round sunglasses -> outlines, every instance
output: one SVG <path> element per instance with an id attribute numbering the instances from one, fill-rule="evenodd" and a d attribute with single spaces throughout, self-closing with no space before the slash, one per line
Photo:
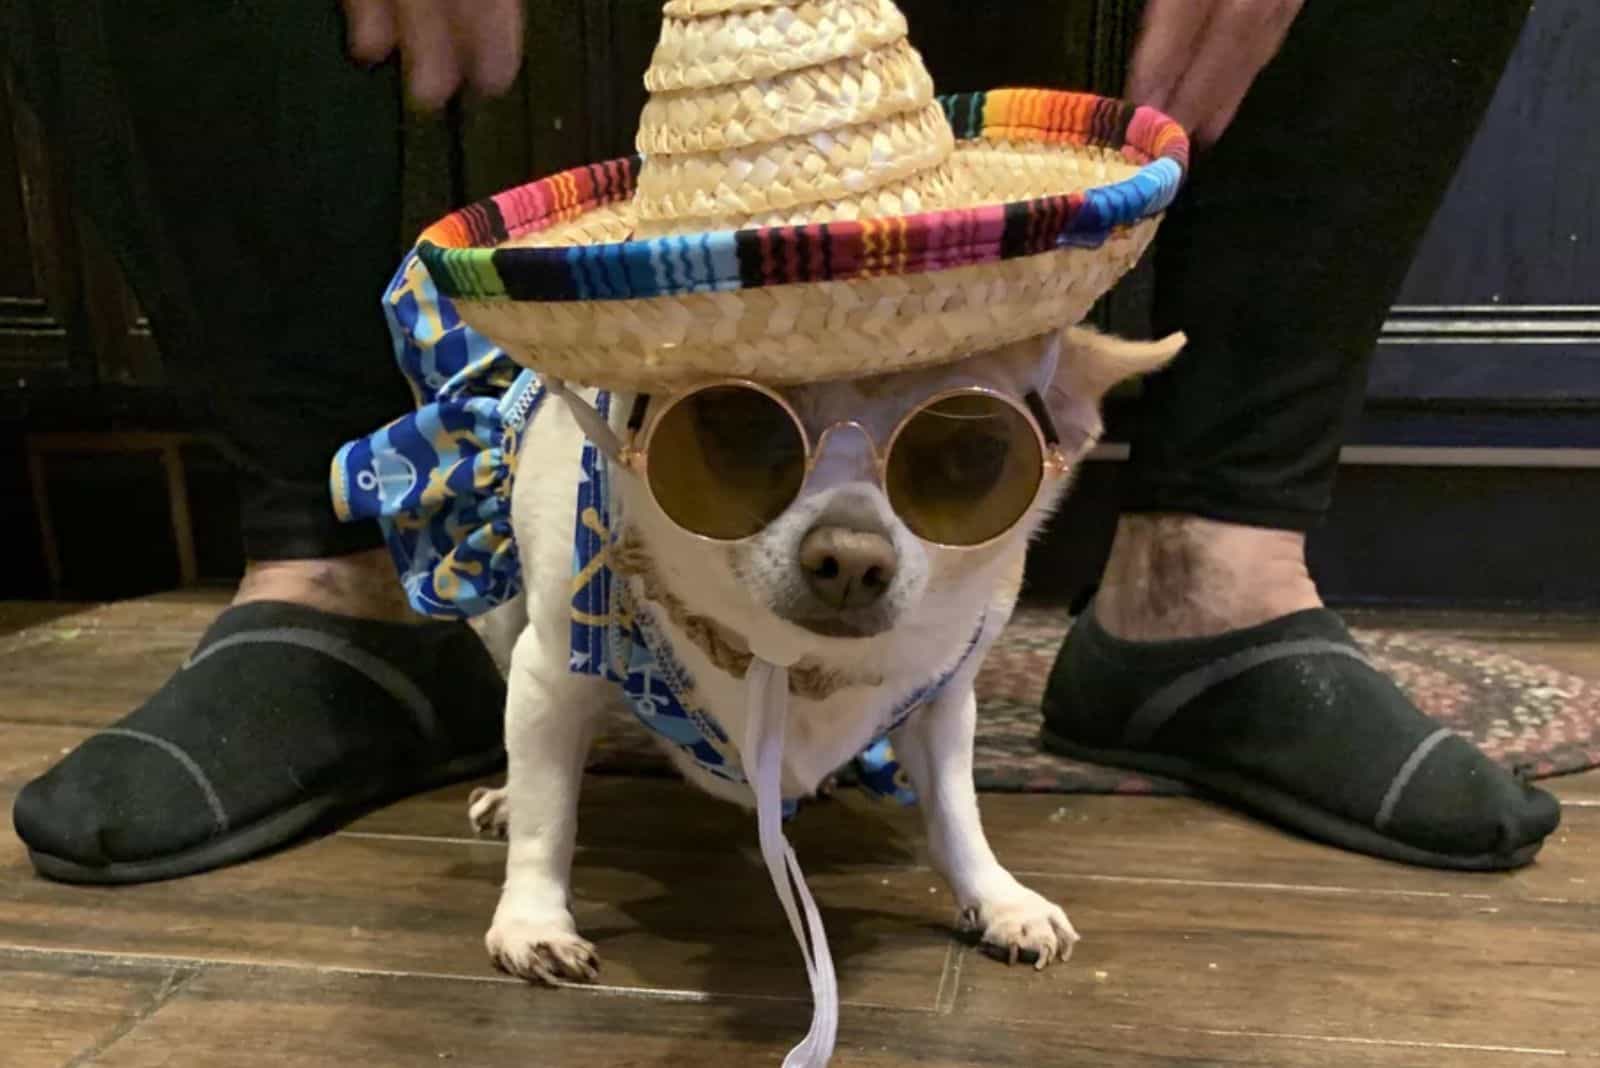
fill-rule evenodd
<path id="1" fill-rule="evenodd" d="M 777 519 L 798 499 L 831 435 L 852 429 L 866 439 L 879 485 L 897 515 L 918 538 L 943 548 L 982 548 L 1004 536 L 1028 514 L 1049 482 L 1064 475 L 1070 464 L 1040 396 L 1031 391 L 1019 399 L 985 387 L 954 388 L 931 396 L 903 415 L 882 447 L 862 424 L 852 420 L 833 423 L 813 439 L 794 407 L 779 393 L 747 380 L 712 381 L 674 394 L 658 404 L 648 395 L 637 396 L 616 458 L 641 477 L 664 514 L 684 530 L 709 541 L 729 544 L 752 538 Z"/>

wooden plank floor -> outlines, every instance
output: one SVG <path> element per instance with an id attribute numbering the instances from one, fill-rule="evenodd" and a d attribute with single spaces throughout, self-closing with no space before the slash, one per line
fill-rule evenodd
<path id="1" fill-rule="evenodd" d="M 928 870 L 915 815 L 848 796 L 808 811 L 792 833 L 829 927 L 845 1000 L 838 1064 L 891 1068 L 981 1065 L 1529 1066 L 1600 1061 L 1600 773 L 1555 781 L 1565 823 L 1534 868 L 1510 875 L 1457 875 L 1407 869 L 1305 843 L 1195 800 L 1035 796 L 986 797 L 985 814 L 997 852 L 1030 884 L 1065 903 L 1085 940 L 1071 964 L 1042 973 L 1007 968 L 950 939 L 951 898 Z M 35 878 L 14 835 L 0 833 L 0 1064 L 25 1068 L 91 1065 L 530 1066 L 776 1065 L 809 1018 L 802 970 L 742 816 L 673 782 L 592 777 L 585 792 L 575 885 L 577 918 L 605 959 L 601 988 L 539 990 L 496 974 L 480 943 L 496 897 L 504 847 L 468 836 L 461 786 L 372 813 L 341 833 L 242 867 L 175 883 L 120 889 L 64 888 Z M 191 594 L 89 609 L 0 604 L 0 801 L 166 676 L 215 609 L 215 596 Z M 1400 623 L 1496 639 L 1575 671 L 1600 676 L 1600 628 L 1572 622 L 1431 616 Z"/>

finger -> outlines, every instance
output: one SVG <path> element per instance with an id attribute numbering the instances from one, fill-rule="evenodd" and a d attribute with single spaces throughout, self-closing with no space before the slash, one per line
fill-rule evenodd
<path id="1" fill-rule="evenodd" d="M 1250 77 L 1241 90 L 1219 101 L 1210 116 L 1202 122 L 1197 140 L 1202 144 L 1214 144 L 1229 128 L 1260 74 L 1282 48 L 1303 5 L 1303 0 L 1256 0 L 1266 10 L 1258 16 L 1262 20 L 1257 31 L 1257 52 L 1250 60 Z"/>
<path id="2" fill-rule="evenodd" d="M 471 59 L 468 80 L 478 91 L 492 95 L 504 92 L 513 83 L 521 67 L 524 45 L 522 0 L 466 0 L 457 7 L 457 31 L 462 44 Z"/>
<path id="3" fill-rule="evenodd" d="M 457 44 L 447 12 L 434 0 L 399 0 L 400 45 L 405 64 L 408 91 L 415 102 L 425 108 L 436 108 L 448 101 L 461 84 L 462 67 Z"/>
<path id="4" fill-rule="evenodd" d="M 1124 94 L 1130 102 L 1164 109 L 1190 60 L 1193 49 L 1211 15 L 1215 0 L 1148 0 L 1132 59 Z"/>
<path id="5" fill-rule="evenodd" d="M 1300 5 L 1294 0 L 1258 0 L 1252 3 L 1235 2 L 1225 4 L 1205 29 L 1195 56 L 1169 100 L 1168 113 L 1187 128 L 1199 144 L 1213 143 L 1231 123 L 1254 80 L 1281 47 Z"/>
<path id="6" fill-rule="evenodd" d="M 394 50 L 397 43 L 397 28 L 393 0 L 342 0 L 347 26 L 348 48 L 352 57 L 361 62 L 374 64 L 384 61 Z"/>

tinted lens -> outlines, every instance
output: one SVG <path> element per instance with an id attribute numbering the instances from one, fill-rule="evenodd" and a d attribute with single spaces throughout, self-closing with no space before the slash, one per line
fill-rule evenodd
<path id="1" fill-rule="evenodd" d="M 933 543 L 958 546 L 978 545 L 1004 533 L 1024 515 L 1035 498 L 1043 473 L 1043 455 L 1031 422 L 1023 413 L 998 398 L 973 392 L 945 398 L 919 411 L 906 423 L 891 446 L 887 470 L 887 493 L 897 514 L 915 534 Z"/>
<path id="2" fill-rule="evenodd" d="M 660 417 L 650 435 L 648 469 L 651 491 L 666 514 L 683 528 L 717 540 L 734 540 L 752 536 L 781 515 L 800 492 L 805 472 L 805 444 L 800 430 L 782 405 L 762 392 L 739 386 L 718 386 L 699 391 L 679 400 Z"/>

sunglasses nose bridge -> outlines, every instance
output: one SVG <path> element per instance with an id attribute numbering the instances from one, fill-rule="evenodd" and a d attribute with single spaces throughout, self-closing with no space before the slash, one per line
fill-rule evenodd
<path id="1" fill-rule="evenodd" d="M 817 438 L 813 447 L 812 464 L 814 469 L 820 472 L 834 472 L 855 475 L 866 473 L 876 480 L 880 477 L 881 463 L 877 443 L 870 431 L 857 420 L 846 420 L 827 426 Z M 859 438 L 859 448 L 838 447 L 830 448 L 839 438 L 847 442 L 853 437 Z"/>

